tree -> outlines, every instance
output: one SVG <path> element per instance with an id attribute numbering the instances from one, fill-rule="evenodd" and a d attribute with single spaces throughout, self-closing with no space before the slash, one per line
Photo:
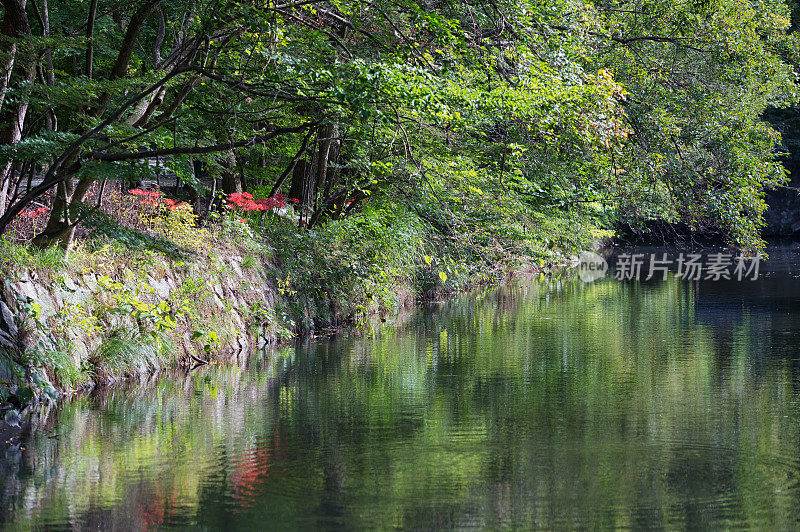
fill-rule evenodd
<path id="1" fill-rule="evenodd" d="M 16 65 L 2 89 L 13 87 L 17 108 L 24 103 L 35 116 L 0 152 L 10 170 L 6 183 L 20 183 L 22 165 L 44 165 L 43 180 L 29 190 L 16 186 L 0 219 L 0 232 L 26 206 L 51 188 L 56 192 L 50 221 L 36 243 L 68 245 L 86 210 L 84 196 L 96 179 L 131 172 L 148 173 L 147 157 L 158 157 L 202 193 L 204 186 L 188 168 L 200 162 L 228 194 L 256 184 L 276 193 L 282 188 L 301 201 L 303 222 L 308 228 L 348 214 L 362 202 L 377 198 L 406 207 L 442 234 L 485 249 L 519 242 L 553 219 L 612 219 L 631 224 L 655 218 L 721 228 L 732 242 L 755 246 L 765 187 L 776 184 L 780 177 L 772 153 L 776 134 L 758 118 L 766 107 L 788 101 L 793 91 L 792 70 L 784 58 L 794 41 L 785 34 L 785 6 L 777 2 L 755 6 L 734 0 L 674 5 L 657 1 L 579 3 L 569 0 L 390 1 L 322 0 L 291 2 L 141 0 L 133 3 L 70 0 L 49 9 L 45 1 L 22 8 L 39 13 L 37 20 L 59 20 L 57 28 L 40 21 L 37 38 L 24 40 L 54 66 L 29 82 L 20 53 L 21 29 L 8 30 L 3 61 Z M 4 2 L 4 21 L 18 18 Z"/>

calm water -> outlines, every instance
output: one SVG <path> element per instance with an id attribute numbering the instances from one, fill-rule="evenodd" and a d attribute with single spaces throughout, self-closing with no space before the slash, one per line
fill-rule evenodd
<path id="1" fill-rule="evenodd" d="M 534 283 L 478 293 L 418 312 L 394 328 L 385 327 L 369 337 L 343 336 L 252 357 L 245 368 L 211 366 L 179 379 L 174 375 L 67 402 L 50 416 L 44 429 L 0 449 L 0 523 L 11 528 L 94 528 L 191 527 L 241 529 L 272 527 L 371 528 L 497 527 L 502 525 L 547 528 L 746 527 L 793 529 L 800 527 L 800 268 L 800 252 L 772 250 L 771 273 L 758 282 L 683 283 L 675 279 L 657 283 L 620 283 L 607 279 L 587 286 L 577 281 Z"/>

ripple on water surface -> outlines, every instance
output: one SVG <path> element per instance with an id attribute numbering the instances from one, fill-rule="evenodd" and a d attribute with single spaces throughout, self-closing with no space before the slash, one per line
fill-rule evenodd
<path id="1" fill-rule="evenodd" d="M 181 380 L 171 374 L 154 384 L 69 401 L 51 415 L 47 429 L 7 444 L 0 472 L 3 525 L 12 528 L 146 528 L 150 527 L 255 528 L 273 526 L 340 528 L 450 528 L 514 526 L 525 528 L 739 528 L 797 529 L 800 524 L 800 369 L 794 339 L 800 335 L 800 312 L 792 299 L 798 280 L 779 273 L 744 287 L 682 283 L 675 279 L 654 283 L 536 284 L 485 292 L 423 310 L 396 329 L 305 343 L 244 370 L 219 366 L 197 370 Z"/>

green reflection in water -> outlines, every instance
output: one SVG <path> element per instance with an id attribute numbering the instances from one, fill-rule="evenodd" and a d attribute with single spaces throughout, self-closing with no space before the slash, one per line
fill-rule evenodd
<path id="1" fill-rule="evenodd" d="M 672 279 L 652 285 L 601 281 L 590 285 L 521 283 L 520 287 L 482 291 L 412 315 L 404 324 L 366 337 L 344 336 L 254 357 L 245 368 L 212 366 L 179 380 L 172 376 L 71 401 L 50 416 L 48 428 L 27 437 L 22 451 L 7 445 L 1 473 L 4 524 L 23 529 L 46 525 L 90 527 L 192 526 L 240 528 L 287 526 L 424 528 L 513 525 L 544 527 L 739 527 L 797 528 L 799 523 L 800 391 L 795 344 L 800 335 L 800 310 L 787 295 L 790 280 L 747 285 L 708 283 L 694 286 Z"/>

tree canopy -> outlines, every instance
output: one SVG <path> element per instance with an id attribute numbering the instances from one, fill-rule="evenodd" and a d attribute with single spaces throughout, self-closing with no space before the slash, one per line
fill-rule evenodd
<path id="1" fill-rule="evenodd" d="M 788 7 L 782 1 L 546 0 L 137 0 L 126 2 L 102 0 L 2 0 L 0 107 L 0 232 L 33 201 L 52 193 L 50 220 L 36 242 L 69 244 L 87 209 L 86 194 L 94 182 L 110 179 L 142 179 L 154 171 L 147 159 L 156 158 L 194 191 L 193 198 L 211 197 L 218 188 L 228 194 L 261 187 L 272 195 L 281 191 L 300 202 L 302 224 L 309 228 L 342 217 L 368 202 L 392 206 L 424 221 L 445 237 L 477 248 L 520 246 L 553 223 L 638 227 L 650 220 L 687 223 L 695 229 L 717 231 L 733 244 L 758 248 L 765 189 L 782 183 L 777 133 L 761 118 L 766 108 L 791 106 L 795 103 L 797 50 Z"/>

